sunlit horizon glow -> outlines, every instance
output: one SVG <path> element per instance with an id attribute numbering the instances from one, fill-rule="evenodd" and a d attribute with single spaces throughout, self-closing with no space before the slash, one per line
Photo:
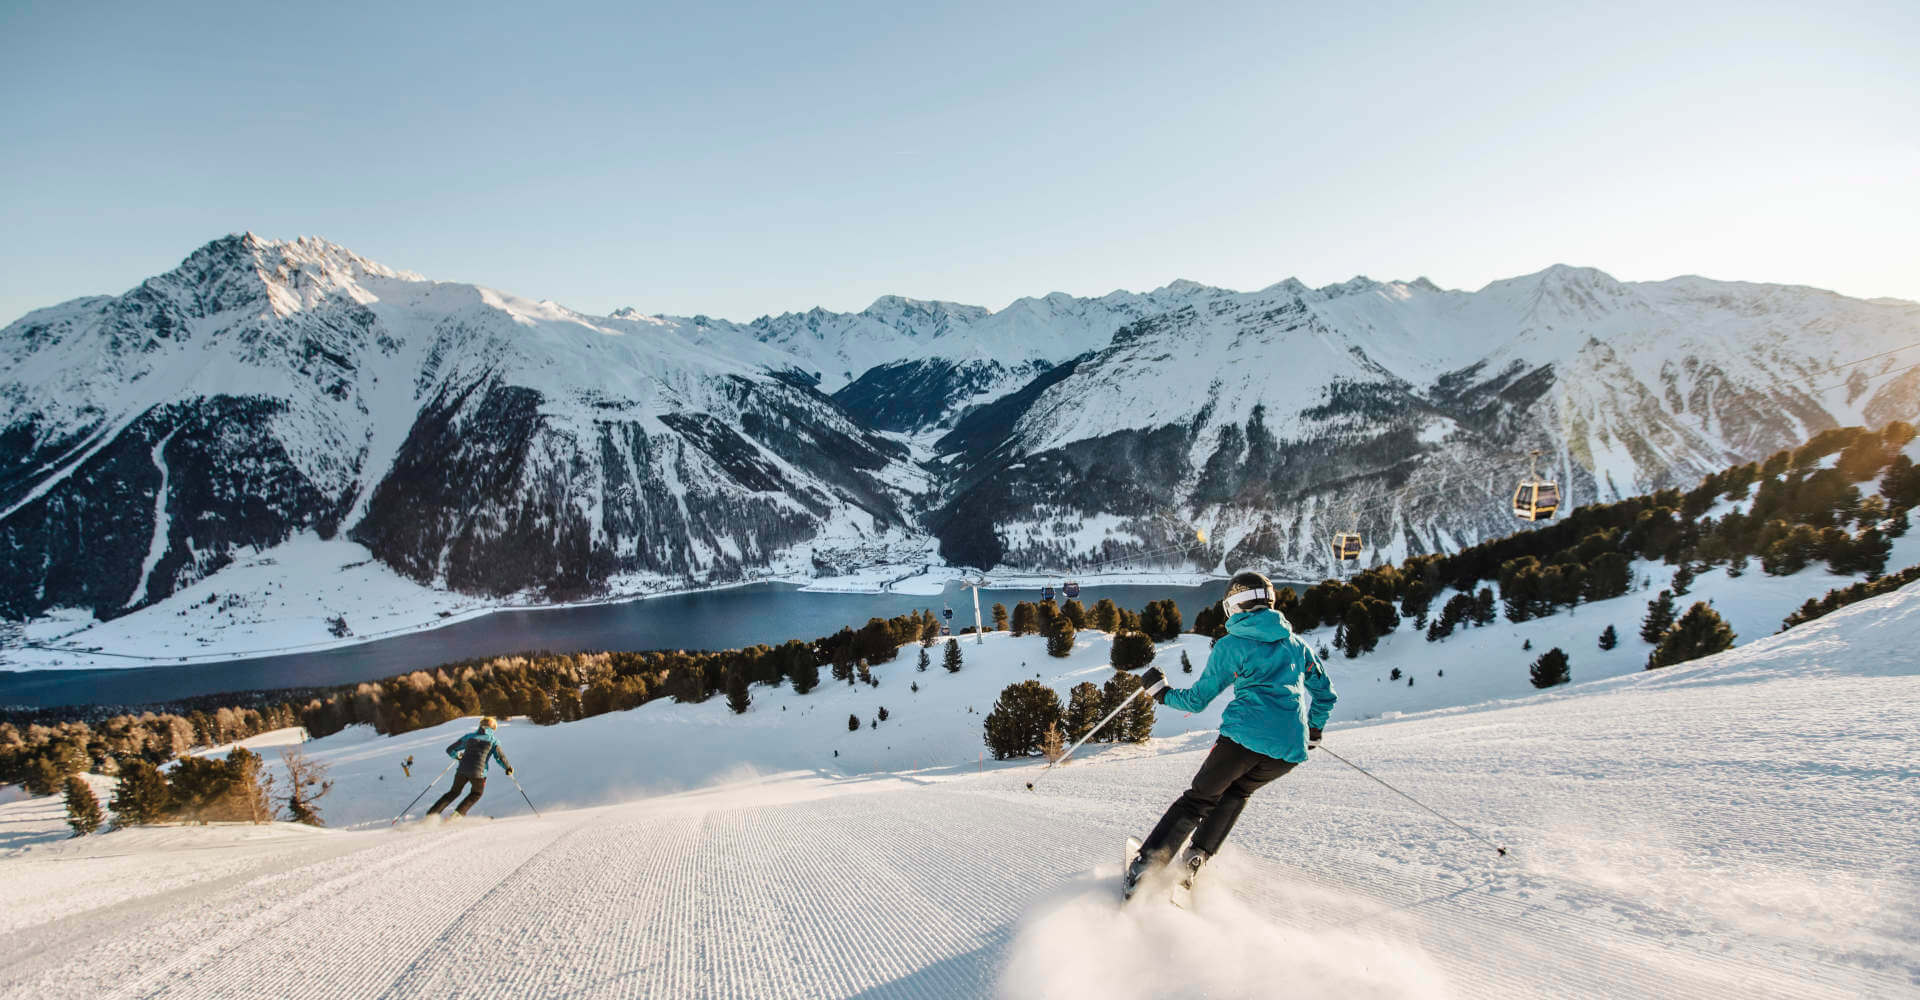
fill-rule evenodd
<path id="1" fill-rule="evenodd" d="M 108 16 L 59 4 L 0 9 L 0 49 L 11 69 L 0 112 L 10 152 L 0 160 L 0 323 L 80 295 L 119 294 L 226 232 L 323 237 L 390 266 L 603 314 L 618 308 L 741 320 L 816 307 L 853 312 L 887 293 L 1002 308 L 1019 297 L 1149 290 L 1179 279 L 1249 291 L 1292 277 L 1317 287 L 1362 275 L 1470 290 L 1562 262 L 1641 282 L 1691 274 L 1920 301 L 1920 59 L 1920 5 L 1475 5 L 1432 12 L 1415 5 L 1352 11 L 1268 4 L 972 5 L 951 9 L 858 3 L 811 8 L 725 4 L 688 11 L 606 4 L 559 11 L 480 3 L 439 9 L 341 4 L 321 19 L 294 7 L 130 8 Z"/>

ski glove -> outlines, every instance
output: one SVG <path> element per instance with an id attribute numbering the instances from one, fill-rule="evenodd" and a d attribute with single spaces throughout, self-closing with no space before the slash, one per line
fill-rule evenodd
<path id="1" fill-rule="evenodd" d="M 1308 735 L 1308 750 L 1316 749 L 1320 746 L 1322 739 L 1322 730 L 1319 728 L 1310 728 Z"/>
<path id="2" fill-rule="evenodd" d="M 1141 677 L 1141 682 L 1149 694 L 1155 701 L 1163 704 L 1168 690 L 1163 673 L 1157 668 L 1149 668 Z"/>

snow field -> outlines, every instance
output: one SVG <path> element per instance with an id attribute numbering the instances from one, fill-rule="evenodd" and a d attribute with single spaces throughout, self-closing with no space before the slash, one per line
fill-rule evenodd
<path id="1" fill-rule="evenodd" d="M 1056 690 L 1105 675 L 1106 641 L 1089 632 L 1068 661 L 1047 659 L 1037 638 L 966 641 L 964 670 L 914 672 L 915 647 L 880 669 L 880 690 L 825 681 L 812 695 L 758 687 L 751 712 L 665 703 L 558 727 L 507 726 L 505 747 L 546 817 L 535 820 L 497 770 L 475 818 L 444 826 L 384 824 L 443 762 L 436 752 L 466 725 L 385 739 L 359 727 L 306 745 L 341 781 L 320 806 L 337 829 L 176 826 L 59 842 L 57 797 L 0 803 L 0 897 L 10 900 L 0 948 L 0 996 L 389 997 L 1272 997 L 1821 997 L 1910 995 L 1920 980 L 1920 863 L 1911 848 L 1920 799 L 1910 748 L 1920 744 L 1920 587 L 1910 587 L 1702 662 L 1643 672 L 1644 645 L 1621 625 L 1632 660 L 1599 680 L 1575 652 L 1575 684 L 1529 695 L 1523 655 L 1497 625 L 1419 648 L 1461 660 L 1415 688 L 1367 681 L 1387 668 L 1381 655 L 1331 663 L 1342 694 L 1328 746 L 1512 850 L 1509 860 L 1323 754 L 1257 795 L 1185 912 L 1150 900 L 1115 908 L 1121 840 L 1146 830 L 1197 769 L 1223 700 L 1191 719 L 1163 709 L 1151 745 L 1096 748 L 1025 792 L 1035 767 L 950 760 L 977 745 L 983 714 L 1003 684 L 1038 671 Z M 1418 710 L 1406 697 L 1444 690 L 1483 702 L 1357 723 L 1355 717 Z M 1782 582 L 1752 575 L 1713 583 L 1722 611 L 1753 605 L 1730 590 Z M 867 718 L 877 698 L 891 722 L 847 733 L 849 710 Z M 622 802 L 668 783 L 699 790 Z M 714 787 L 746 768 L 774 776 Z M 1172 645 L 1155 661 L 1181 681 Z M 401 781 L 397 762 L 411 751 L 416 776 Z M 906 760 L 945 747 L 945 763 Z M 1198 671 L 1206 641 L 1188 636 Z M 1581 609 L 1582 634 L 1604 624 Z"/>

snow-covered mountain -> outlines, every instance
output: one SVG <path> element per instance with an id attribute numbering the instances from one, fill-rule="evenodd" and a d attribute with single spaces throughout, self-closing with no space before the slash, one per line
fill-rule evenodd
<path id="1" fill-rule="evenodd" d="M 1105 348 L 1037 385 L 963 417 L 938 446 L 954 486 L 934 520 L 949 560 L 975 565 L 1166 565 L 1208 569 L 1261 563 L 1293 576 L 1331 571 L 1328 535 L 1354 529 L 1365 535 L 1372 560 L 1455 547 L 1511 529 L 1505 505 L 1539 449 L 1541 474 L 1558 478 L 1571 506 L 1696 482 L 1700 475 L 1799 444 L 1822 428 L 1920 417 L 1920 371 L 1903 372 L 1920 350 L 1837 367 L 1920 341 L 1920 303 L 1853 300 L 1817 289 L 1679 278 L 1657 283 L 1622 283 L 1596 270 L 1558 266 L 1470 293 L 1363 279 L 1315 290 L 1290 280 L 1255 293 L 1218 295 L 1130 323 Z M 1195 527 L 1211 533 L 1208 546 L 1191 543 Z"/>
<path id="2" fill-rule="evenodd" d="M 35 312 L 0 331 L 0 617 L 75 607 L 105 618 L 142 607 L 300 533 L 352 539 L 383 564 L 424 585 L 488 595 L 572 596 L 922 562 L 934 543 L 952 564 L 1086 571 L 1102 566 L 1207 571 L 1252 564 L 1295 578 L 1327 571 L 1326 533 L 1358 527 L 1376 559 L 1469 543 L 1512 526 L 1502 507 L 1535 448 L 1574 504 L 1694 481 L 1702 473 L 1789 446 L 1826 427 L 1920 417 L 1920 372 L 1895 373 L 1912 353 L 1829 369 L 1920 341 L 1920 303 L 1854 300 L 1815 289 L 1690 279 L 1624 284 L 1594 270 L 1559 267 L 1467 292 L 1361 278 L 1316 290 L 1292 279 L 1246 294 L 1181 280 L 1147 293 L 1024 298 L 1000 310 L 887 296 L 860 313 L 796 312 L 746 323 L 619 311 L 604 317 L 390 269 L 318 239 L 272 242 L 249 235 L 219 239 L 123 296 L 86 298 Z"/>
<path id="3" fill-rule="evenodd" d="M 248 235 L 214 241 L 173 270 L 117 298 L 88 298 L 32 313 L 0 332 L 0 606 L 10 617 L 75 606 L 106 616 L 143 605 L 222 568 L 239 549 L 272 547 L 300 531 L 350 535 L 383 562 L 424 583 L 477 592 L 585 593 L 613 579 L 725 580 L 774 568 L 806 570 L 824 560 L 869 561 L 874 545 L 911 536 L 910 504 L 929 487 L 901 444 L 870 432 L 788 368 L 788 355 L 701 325 L 631 316 L 595 317 L 469 285 L 439 283 L 388 269 L 324 241 L 269 242 Z"/>

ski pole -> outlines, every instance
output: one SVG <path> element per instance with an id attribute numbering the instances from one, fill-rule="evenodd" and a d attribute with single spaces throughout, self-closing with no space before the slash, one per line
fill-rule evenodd
<path id="1" fill-rule="evenodd" d="M 433 786 L 439 779 L 445 775 L 446 771 L 452 768 L 457 761 L 450 760 L 448 764 L 411 802 L 390 822 L 390 826 L 396 824 Z"/>
<path id="2" fill-rule="evenodd" d="M 1507 849 L 1450 818 L 1343 757 L 1322 744 L 1316 748 L 1353 768 L 1362 774 L 1406 799 L 1458 829 L 1494 848 L 1499 856 L 1506 857 Z"/>
<path id="3" fill-rule="evenodd" d="M 1036 782 L 1058 764 L 1063 764 L 1080 746 L 1094 735 L 1131 703 L 1134 698 L 1149 691 L 1144 687 L 1139 687 L 1133 692 L 1061 755 L 1060 759 L 1048 763 L 1042 774 L 1026 784 L 1027 790 L 1032 791 Z M 1164 685 L 1164 681 L 1155 686 L 1155 690 Z"/>
<path id="4" fill-rule="evenodd" d="M 508 776 L 515 785 L 537 819 L 540 815 L 527 796 L 523 787 L 519 785 L 517 778 L 509 771 Z"/>

